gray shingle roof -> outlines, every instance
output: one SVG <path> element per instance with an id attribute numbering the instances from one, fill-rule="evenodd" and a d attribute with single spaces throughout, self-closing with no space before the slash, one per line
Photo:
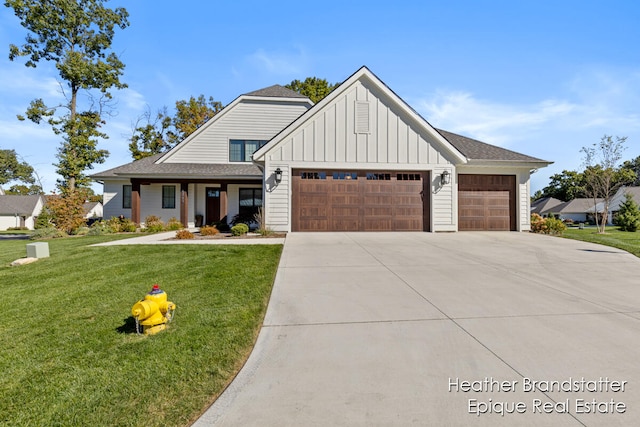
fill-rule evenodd
<path id="1" fill-rule="evenodd" d="M 563 204 L 564 202 L 558 199 L 551 197 L 544 197 L 546 198 L 539 199 L 535 201 L 531 204 L 531 213 L 537 213 L 542 215 L 547 213 L 554 208 Z"/>
<path id="2" fill-rule="evenodd" d="M 149 178 L 158 177 L 211 178 L 217 179 L 224 178 L 262 178 L 262 173 L 258 167 L 252 164 L 239 163 L 237 164 L 210 164 L 188 163 L 167 163 L 155 164 L 155 161 L 159 159 L 164 153 L 144 158 L 121 166 L 91 175 L 93 179 L 115 178 L 120 177 L 124 178 L 131 177 L 145 177 Z"/>
<path id="3" fill-rule="evenodd" d="M 29 195 L 25 196 L 17 195 L 0 195 L 0 215 L 32 215 L 37 204 L 42 196 L 38 195 Z"/>
<path id="4" fill-rule="evenodd" d="M 486 160 L 495 161 L 518 162 L 549 163 L 550 162 L 489 144 L 470 138 L 446 131 L 440 129 L 436 129 L 439 133 L 467 158 L 471 160 Z"/>
<path id="5" fill-rule="evenodd" d="M 574 213 L 582 213 L 593 212 L 594 202 L 593 198 L 577 198 L 566 202 L 565 202 L 560 205 L 556 206 L 552 209 L 552 213 L 563 213 L 567 214 Z M 600 199 L 597 199 L 596 202 L 600 202 Z"/>
<path id="6" fill-rule="evenodd" d="M 280 85 L 274 85 L 269 87 L 261 89 L 251 92 L 245 94 L 246 96 L 267 97 L 273 97 L 296 98 L 307 98 L 307 97 L 299 93 L 287 88 Z"/>

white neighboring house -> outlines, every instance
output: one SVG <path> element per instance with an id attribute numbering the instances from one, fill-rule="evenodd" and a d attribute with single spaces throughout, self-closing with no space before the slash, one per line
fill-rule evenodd
<path id="1" fill-rule="evenodd" d="M 102 203 L 98 202 L 85 202 L 83 205 L 83 209 L 85 213 L 85 218 L 90 219 L 99 219 L 103 218 L 103 207 Z"/>
<path id="2" fill-rule="evenodd" d="M 29 195 L 25 196 L 17 195 L 0 195 L 0 230 L 6 230 L 10 228 L 21 227 L 25 227 L 30 230 L 34 229 L 36 218 L 42 210 L 45 201 L 43 196 L 39 195 Z"/>
<path id="3" fill-rule="evenodd" d="M 630 194 L 635 202 L 640 205 L 640 187 L 628 187 L 624 186 L 619 188 L 615 195 L 612 197 L 610 202 L 607 223 L 611 225 L 616 214 L 619 210 L 621 204 L 625 202 L 626 198 L 625 195 Z M 599 202 L 601 203 L 596 204 L 595 209 L 598 213 L 602 213 L 604 209 L 604 202 Z"/>
<path id="4" fill-rule="evenodd" d="M 302 95 L 277 85 L 240 96 L 208 122 L 170 151 L 92 175 L 104 184 L 104 217 L 124 215 L 137 223 L 152 213 L 166 220 L 176 216 L 186 227 L 221 221 L 229 223 L 235 215 L 247 216 L 264 206 L 267 226 L 276 231 L 448 231 L 483 230 L 529 231 L 530 227 L 530 171 L 547 166 L 550 162 L 508 150 L 433 127 L 367 68 L 362 67 L 316 105 Z"/>

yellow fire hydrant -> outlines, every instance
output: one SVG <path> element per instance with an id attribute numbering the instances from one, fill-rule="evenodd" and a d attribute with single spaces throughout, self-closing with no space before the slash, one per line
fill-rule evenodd
<path id="1" fill-rule="evenodd" d="M 156 284 L 154 284 L 152 290 L 145 295 L 144 299 L 139 301 L 133 306 L 131 311 L 136 323 L 136 332 L 140 333 L 139 325 L 143 325 L 143 333 L 147 335 L 152 335 L 166 329 L 167 325 L 172 319 L 174 311 L 176 307 L 174 303 L 167 301 L 167 294 Z"/>

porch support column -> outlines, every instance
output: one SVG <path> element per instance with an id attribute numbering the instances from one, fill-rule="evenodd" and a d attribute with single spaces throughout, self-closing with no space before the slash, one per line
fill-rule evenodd
<path id="1" fill-rule="evenodd" d="M 227 188 L 228 184 L 224 183 L 222 183 L 220 189 L 220 216 L 219 220 L 228 222 L 227 214 L 228 210 L 228 203 Z"/>
<path id="2" fill-rule="evenodd" d="M 185 228 L 188 228 L 188 183 L 182 182 L 180 185 L 181 189 L 180 198 L 180 220 L 182 224 Z"/>
<path id="3" fill-rule="evenodd" d="M 132 186 L 131 203 L 131 219 L 135 224 L 140 225 L 140 182 L 136 179 L 132 179 L 131 182 Z"/>

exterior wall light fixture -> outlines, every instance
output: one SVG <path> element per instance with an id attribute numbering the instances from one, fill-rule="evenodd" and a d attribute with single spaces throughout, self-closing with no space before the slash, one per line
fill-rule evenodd
<path id="1" fill-rule="evenodd" d="M 451 179 L 450 173 L 446 170 L 440 175 L 440 179 L 441 185 L 445 185 L 450 183 L 450 177 Z"/>
<path id="2" fill-rule="evenodd" d="M 279 184 L 282 180 L 282 176 L 283 172 L 279 167 L 274 171 L 275 175 L 275 182 Z"/>

